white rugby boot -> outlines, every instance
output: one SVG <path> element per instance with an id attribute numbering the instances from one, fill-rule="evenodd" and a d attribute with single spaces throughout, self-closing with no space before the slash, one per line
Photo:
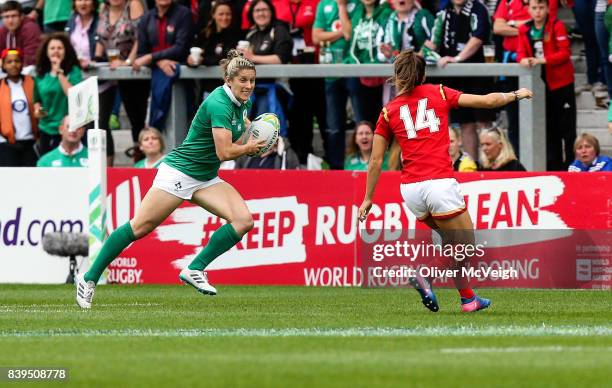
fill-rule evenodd
<path id="1" fill-rule="evenodd" d="M 193 286 L 199 292 L 206 295 L 217 295 L 217 290 L 208 281 L 207 274 L 205 271 L 191 270 L 189 268 L 185 268 L 179 273 L 179 278 L 186 284 Z"/>
<path id="2" fill-rule="evenodd" d="M 90 309 L 91 307 L 96 286 L 93 281 L 86 282 L 84 278 L 84 274 L 79 274 L 75 277 L 76 295 L 76 299 L 77 303 L 81 308 L 86 309 Z"/>

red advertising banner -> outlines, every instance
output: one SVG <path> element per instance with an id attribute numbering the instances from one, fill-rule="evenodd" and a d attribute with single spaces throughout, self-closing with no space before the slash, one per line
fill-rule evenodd
<path id="1" fill-rule="evenodd" d="M 380 233 L 403 234 L 407 240 L 416 239 L 414 231 L 427 230 L 404 205 L 399 192 L 399 173 L 388 172 L 381 175 L 372 210 L 366 223 L 357 227 L 357 210 L 365 190 L 365 173 L 342 171 L 304 171 L 236 170 L 220 172 L 221 176 L 241 193 L 253 215 L 255 226 L 238 245 L 214 261 L 207 270 L 213 284 L 244 284 L 334 286 L 361 286 L 364 281 L 361 256 L 361 235 L 377 238 Z M 478 236 L 489 243 L 484 257 L 472 259 L 472 266 L 482 270 L 482 276 L 473 280 L 481 287 L 586 288 L 612 288 L 612 174 L 604 173 L 486 173 L 465 173 L 457 176 Z M 108 283 L 179 283 L 178 274 L 205 245 L 223 220 L 186 201 L 154 232 L 131 245 L 109 266 Z M 110 231 L 128 221 L 151 185 L 156 171 L 140 169 L 108 169 L 108 222 Z M 505 279 L 494 270 L 513 269 L 513 276 Z"/>

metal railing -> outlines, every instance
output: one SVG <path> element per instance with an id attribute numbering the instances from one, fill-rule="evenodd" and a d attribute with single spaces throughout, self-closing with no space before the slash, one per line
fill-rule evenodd
<path id="1" fill-rule="evenodd" d="M 523 165 L 530 171 L 544 171 L 546 167 L 545 115 L 545 88 L 540 76 L 541 70 L 539 66 L 530 69 L 524 68 L 516 64 L 492 64 L 478 63 L 476 64 L 451 64 L 444 68 L 433 66 L 427 66 L 427 76 L 439 78 L 450 77 L 493 77 L 497 76 L 518 77 L 519 87 L 524 87 L 534 91 L 534 98 L 530 101 L 519 101 L 520 159 Z M 392 66 L 388 64 L 354 65 L 333 64 L 325 65 L 257 65 L 257 76 L 261 78 L 289 78 L 354 77 L 388 77 L 392 75 Z M 190 68 L 182 65 L 180 79 L 173 85 L 173 94 L 165 134 L 165 142 L 170 149 L 181 143 L 185 137 L 189 127 L 184 89 L 185 83 L 180 80 L 205 79 L 219 79 L 221 76 L 219 67 L 208 67 Z M 88 74 L 97 76 L 102 80 L 150 79 L 150 69 L 144 68 L 139 72 L 133 72 L 128 66 L 112 70 L 102 65 Z"/>

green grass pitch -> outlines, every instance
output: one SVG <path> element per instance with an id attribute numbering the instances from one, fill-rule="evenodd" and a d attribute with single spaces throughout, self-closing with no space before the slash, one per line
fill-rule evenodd
<path id="1" fill-rule="evenodd" d="M 475 314 L 460 313 L 456 290 L 437 290 L 442 311 L 434 314 L 423 308 L 416 292 L 410 289 L 388 289 L 221 286 L 217 297 L 204 297 L 187 286 L 99 286 L 92 311 L 81 311 L 74 302 L 74 288 L 69 286 L 1 285 L 0 290 L 0 367 L 68 367 L 70 377 L 68 385 L 114 387 L 131 386 L 328 387 L 426 386 L 447 387 L 609 386 L 612 379 L 612 291 L 484 289 L 478 293 L 493 300 L 492 308 Z"/>

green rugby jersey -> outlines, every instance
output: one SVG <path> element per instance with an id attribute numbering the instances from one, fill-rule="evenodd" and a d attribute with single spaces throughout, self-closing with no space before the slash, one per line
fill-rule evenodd
<path id="1" fill-rule="evenodd" d="M 245 121 L 252 102 L 240 103 L 226 84 L 215 89 L 204 101 L 200 106 L 191 124 L 186 138 L 181 145 L 173 150 L 165 157 L 163 162 L 189 176 L 200 181 L 206 181 L 216 177 L 221 163 L 217 156 L 212 132 L 212 128 L 224 128 L 232 131 L 232 142 L 238 141 L 246 129 Z"/>
<path id="2" fill-rule="evenodd" d="M 341 24 L 337 2 L 336 0 L 321 0 L 317 7 L 317 10 L 313 28 L 319 28 L 326 32 L 336 32 L 341 30 Z M 356 14 L 360 15 L 363 11 L 363 6 L 359 0 L 347 0 L 347 14 L 354 24 L 357 20 L 353 20 Z M 330 44 L 330 48 L 333 49 L 345 50 L 345 55 L 348 43 L 343 37 Z"/>
<path id="3" fill-rule="evenodd" d="M 344 170 L 363 171 L 367 171 L 368 167 L 368 162 L 362 161 L 359 154 L 348 155 L 345 159 L 344 166 Z M 383 172 L 389 170 L 388 165 L 389 154 L 387 151 L 384 156 L 382 167 Z"/>
<path id="4" fill-rule="evenodd" d="M 74 153 L 70 155 L 65 151 L 61 145 L 49 152 L 45 154 L 38 160 L 37 165 L 39 167 L 88 167 L 88 149 L 81 144 L 80 146 Z"/>

